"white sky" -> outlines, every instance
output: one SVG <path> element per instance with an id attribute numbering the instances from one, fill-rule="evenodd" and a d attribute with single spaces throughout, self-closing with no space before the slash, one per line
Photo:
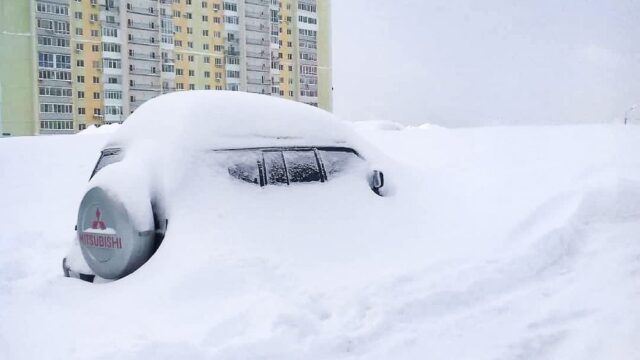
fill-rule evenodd
<path id="1" fill-rule="evenodd" d="M 341 117 L 351 120 L 389 120 L 411 124 L 432 123 L 450 126 L 501 124 L 533 124 L 622 121 L 625 110 L 635 103 L 640 103 L 640 0 L 333 0 L 334 111 Z M 640 109 L 632 115 L 640 124 Z"/>

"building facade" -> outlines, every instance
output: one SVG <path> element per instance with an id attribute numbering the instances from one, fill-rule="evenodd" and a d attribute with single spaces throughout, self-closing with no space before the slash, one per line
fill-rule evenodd
<path id="1" fill-rule="evenodd" d="M 33 3 L 26 1 L 8 1 L 0 0 L 0 60 L 1 64 L 0 69 L 0 136 L 23 135 L 31 135 L 37 132 L 36 126 L 38 117 L 37 100 L 37 86 L 36 81 L 37 69 L 34 28 L 33 15 L 36 9 L 32 8 Z"/>
<path id="2" fill-rule="evenodd" d="M 33 0 L 16 2 L 0 0 L 3 18 L 1 44 L 3 49 L 16 48 L 16 52 L 2 52 L 3 64 L 15 64 L 20 70 L 5 65 L 0 72 L 0 130 L 3 135 L 59 134 L 74 133 L 89 126 L 121 122 L 147 100 L 171 91 L 206 90 L 242 91 L 281 97 L 332 111 L 331 55 L 331 25 L 329 0 Z"/>

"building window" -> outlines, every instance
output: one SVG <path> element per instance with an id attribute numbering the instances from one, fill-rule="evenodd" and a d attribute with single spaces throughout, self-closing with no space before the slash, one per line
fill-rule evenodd
<path id="1" fill-rule="evenodd" d="M 48 113 L 67 114 L 71 114 L 72 112 L 72 105 L 70 104 L 59 104 L 41 103 L 40 106 L 40 112 L 43 113 Z"/>
<path id="2" fill-rule="evenodd" d="M 238 16 L 229 16 L 225 15 L 224 18 L 224 22 L 228 24 L 234 24 L 238 25 L 239 24 L 239 20 Z"/>
<path id="3" fill-rule="evenodd" d="M 66 97 L 71 97 L 72 93 L 72 89 L 68 88 L 52 87 L 39 87 L 39 95 L 44 96 Z"/>
<path id="4" fill-rule="evenodd" d="M 105 115 L 121 115 L 123 114 L 122 107 L 120 106 L 105 106 Z"/>
<path id="5" fill-rule="evenodd" d="M 68 7 L 63 5 L 53 4 L 42 3 L 38 2 L 36 8 L 37 12 L 54 14 L 57 15 L 68 15 Z"/>
<path id="6" fill-rule="evenodd" d="M 103 66 L 104 68 L 115 69 L 120 69 L 121 67 L 121 61 L 118 59 L 110 59 L 107 58 L 103 59 Z"/>
<path id="7" fill-rule="evenodd" d="M 78 115 L 85 115 L 86 113 L 86 109 L 83 107 L 78 107 Z"/>
<path id="8" fill-rule="evenodd" d="M 106 91 L 105 92 L 105 96 L 104 94 L 105 99 L 122 99 L 122 91 L 108 90 Z"/>
<path id="9" fill-rule="evenodd" d="M 45 121 L 40 121 L 40 128 L 46 130 L 73 130 L 73 121 L 71 120 L 43 120 Z"/>
<path id="10" fill-rule="evenodd" d="M 110 43 L 106 42 L 104 43 L 103 44 L 103 51 L 108 52 L 120 53 L 121 51 L 121 45 L 116 43 Z"/>
<path id="11" fill-rule="evenodd" d="M 117 37 L 118 35 L 118 30 L 119 29 L 115 28 L 106 27 L 102 29 L 103 36 L 110 37 Z"/>

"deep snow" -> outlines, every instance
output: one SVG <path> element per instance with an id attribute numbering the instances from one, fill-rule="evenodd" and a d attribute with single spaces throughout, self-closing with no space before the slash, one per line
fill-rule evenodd
<path id="1" fill-rule="evenodd" d="M 397 175 L 398 193 L 336 224 L 346 235 L 339 244 L 333 239 L 294 244 L 266 236 L 257 241 L 242 243 L 221 240 L 219 249 L 208 247 L 204 241 L 192 241 L 189 260 L 182 258 L 178 241 L 165 243 L 157 256 L 132 276 L 111 284 L 93 285 L 62 277 L 60 260 L 68 250 L 80 198 L 106 135 L 0 139 L 0 359 L 156 359 L 335 358 L 526 359 L 640 359 L 640 129 L 635 127 L 585 126 L 496 128 L 449 130 L 435 127 L 409 128 L 382 123 L 354 124 L 358 132 L 404 166 Z M 321 217 L 333 222 L 331 203 L 322 203 L 324 187 L 317 190 L 306 187 L 279 194 L 277 190 L 264 192 L 265 204 L 277 202 L 279 197 L 305 196 L 319 204 Z M 359 224 L 389 208 L 397 212 L 387 221 L 370 224 L 389 240 L 368 243 L 351 224 Z M 238 204 L 220 204 L 213 222 L 231 228 L 242 221 L 227 215 L 242 210 Z M 309 214 L 278 211 L 293 222 L 310 221 Z M 186 223 L 174 225 L 174 240 L 182 233 L 195 231 Z M 248 234 L 268 224 L 268 217 L 257 217 L 255 229 L 242 229 Z M 353 187 L 354 198 L 369 196 Z"/>

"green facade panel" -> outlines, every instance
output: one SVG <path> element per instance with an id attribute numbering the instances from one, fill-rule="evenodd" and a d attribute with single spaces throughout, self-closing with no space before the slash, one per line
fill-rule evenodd
<path id="1" fill-rule="evenodd" d="M 35 49 L 35 43 L 31 0 L 0 0 L 0 65 L 0 117 L 0 134 L 7 136 L 15 136 L 34 135 L 36 131 L 37 115 L 35 103 L 36 97 L 35 63 L 34 59 Z"/>

